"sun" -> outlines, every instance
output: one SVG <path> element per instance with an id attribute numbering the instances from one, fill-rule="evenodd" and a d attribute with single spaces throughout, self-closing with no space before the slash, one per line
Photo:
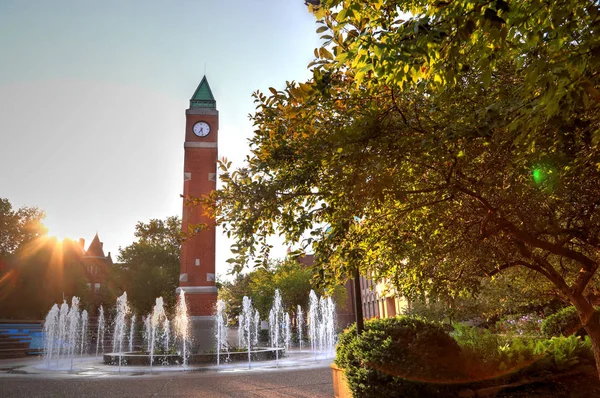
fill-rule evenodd
<path id="1" fill-rule="evenodd" d="M 46 234 L 47 238 L 51 239 L 55 239 L 59 242 L 63 242 L 66 240 L 71 240 L 73 239 L 58 228 L 50 227 L 46 224 L 43 224 L 44 227 L 46 231 Z"/>

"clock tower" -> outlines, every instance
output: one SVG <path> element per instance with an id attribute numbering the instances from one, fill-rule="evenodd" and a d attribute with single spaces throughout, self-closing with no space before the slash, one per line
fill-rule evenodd
<path id="1" fill-rule="evenodd" d="M 191 317 L 195 348 L 201 350 L 212 347 L 213 336 L 214 314 L 217 297 L 215 270 L 216 233 L 214 220 L 205 215 L 201 206 L 194 207 L 186 206 L 184 198 L 182 221 L 182 230 L 187 233 L 194 225 L 203 224 L 209 226 L 183 242 L 181 249 L 179 288 L 185 292 L 188 312 Z M 201 197 L 216 189 L 216 168 L 218 156 L 218 113 L 215 100 L 205 75 L 190 100 L 190 105 L 186 112 L 186 122 L 184 148 L 184 197 Z"/>

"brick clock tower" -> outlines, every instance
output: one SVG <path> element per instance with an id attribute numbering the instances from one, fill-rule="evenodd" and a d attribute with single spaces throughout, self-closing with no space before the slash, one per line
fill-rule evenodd
<path id="1" fill-rule="evenodd" d="M 191 316 L 195 349 L 202 351 L 213 347 L 214 312 L 217 299 L 217 291 L 215 277 L 215 245 L 216 235 L 214 221 L 204 215 L 200 206 L 195 208 L 189 207 L 184 204 L 182 218 L 182 229 L 187 232 L 190 225 L 202 223 L 209 225 L 208 229 L 201 231 L 183 243 L 181 250 L 179 288 L 185 292 L 189 315 Z M 184 197 L 201 197 L 216 189 L 216 167 L 218 155 L 218 125 L 219 121 L 216 103 L 205 75 L 191 98 L 189 107 L 186 111 L 186 123 L 184 149 Z"/>

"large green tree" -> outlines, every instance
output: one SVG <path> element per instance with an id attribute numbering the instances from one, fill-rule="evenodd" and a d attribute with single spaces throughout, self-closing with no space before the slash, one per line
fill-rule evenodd
<path id="1" fill-rule="evenodd" d="M 289 312 L 295 323 L 297 312 L 297 307 L 301 306 L 304 311 L 308 311 L 309 295 L 312 289 L 311 280 L 312 273 L 311 268 L 304 265 L 291 257 L 281 261 L 273 260 L 269 261 L 267 266 L 257 268 L 246 274 L 237 274 L 234 280 L 225 282 L 220 290 L 219 295 L 228 305 L 228 313 L 233 323 L 241 310 L 243 296 L 249 297 L 252 301 L 253 305 L 259 312 L 264 320 L 266 319 L 273 304 L 275 289 L 279 289 L 283 300 L 284 311 Z M 332 296 L 337 306 L 343 305 L 346 298 L 346 293 L 343 287 L 339 286 L 332 290 Z"/>
<path id="2" fill-rule="evenodd" d="M 138 222 L 135 233 L 136 241 L 130 245 L 120 249 L 115 277 L 123 290 L 127 290 L 128 298 L 137 312 L 143 314 L 149 313 L 152 309 L 156 298 L 162 296 L 168 306 L 174 306 L 176 299 L 175 291 L 178 285 L 181 238 L 181 222 L 178 217 L 174 216 L 164 220 L 152 219 L 146 223 Z"/>
<path id="3" fill-rule="evenodd" d="M 599 9 L 596 1 L 536 2 L 474 1 L 387 1 L 327 0 L 315 9 L 326 44 L 315 52 L 313 79 L 301 84 L 288 82 L 283 90 L 272 89 L 269 96 L 256 92 L 255 133 L 250 142 L 252 152 L 245 167 L 234 171 L 226 161 L 221 166 L 225 187 L 212 195 L 216 216 L 236 239 L 234 264 L 239 270 L 251 259 L 269 254 L 268 236 L 277 232 L 293 243 L 302 240 L 316 255 L 320 282 L 335 284 L 358 269 L 377 278 L 386 278 L 409 298 L 426 292 L 454 294 L 462 289 L 478 290 L 482 279 L 510 269 L 524 269 L 551 283 L 562 296 L 576 306 L 583 324 L 591 338 L 600 371 L 600 315 L 590 303 L 590 283 L 595 282 L 600 255 L 600 151 L 600 113 L 598 91 L 600 80 Z"/>
<path id="4" fill-rule="evenodd" d="M 0 256 L 6 256 L 15 253 L 20 247 L 36 238 L 45 234 L 46 230 L 40 222 L 45 216 L 44 212 L 35 207 L 22 207 L 15 210 L 9 200 L 5 198 L 0 198 Z"/>

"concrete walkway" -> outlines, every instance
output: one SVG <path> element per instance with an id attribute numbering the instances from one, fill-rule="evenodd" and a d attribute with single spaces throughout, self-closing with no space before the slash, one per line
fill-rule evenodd
<path id="1" fill-rule="evenodd" d="M 102 364 L 99 357 L 83 357 L 73 361 L 73 371 L 69 360 L 62 362 L 57 367 L 48 368 L 46 363 L 37 358 L 6 360 L 0 361 L 0 397 L 130 397 L 152 397 L 156 396 L 181 397 L 333 397 L 333 392 L 330 366 L 331 358 L 316 357 L 309 352 L 292 352 L 289 356 L 278 361 L 255 363 L 249 369 L 247 363 L 239 363 L 217 366 L 191 367 L 185 370 L 178 366 L 152 367 L 121 367 L 120 373 L 118 367 Z"/>

